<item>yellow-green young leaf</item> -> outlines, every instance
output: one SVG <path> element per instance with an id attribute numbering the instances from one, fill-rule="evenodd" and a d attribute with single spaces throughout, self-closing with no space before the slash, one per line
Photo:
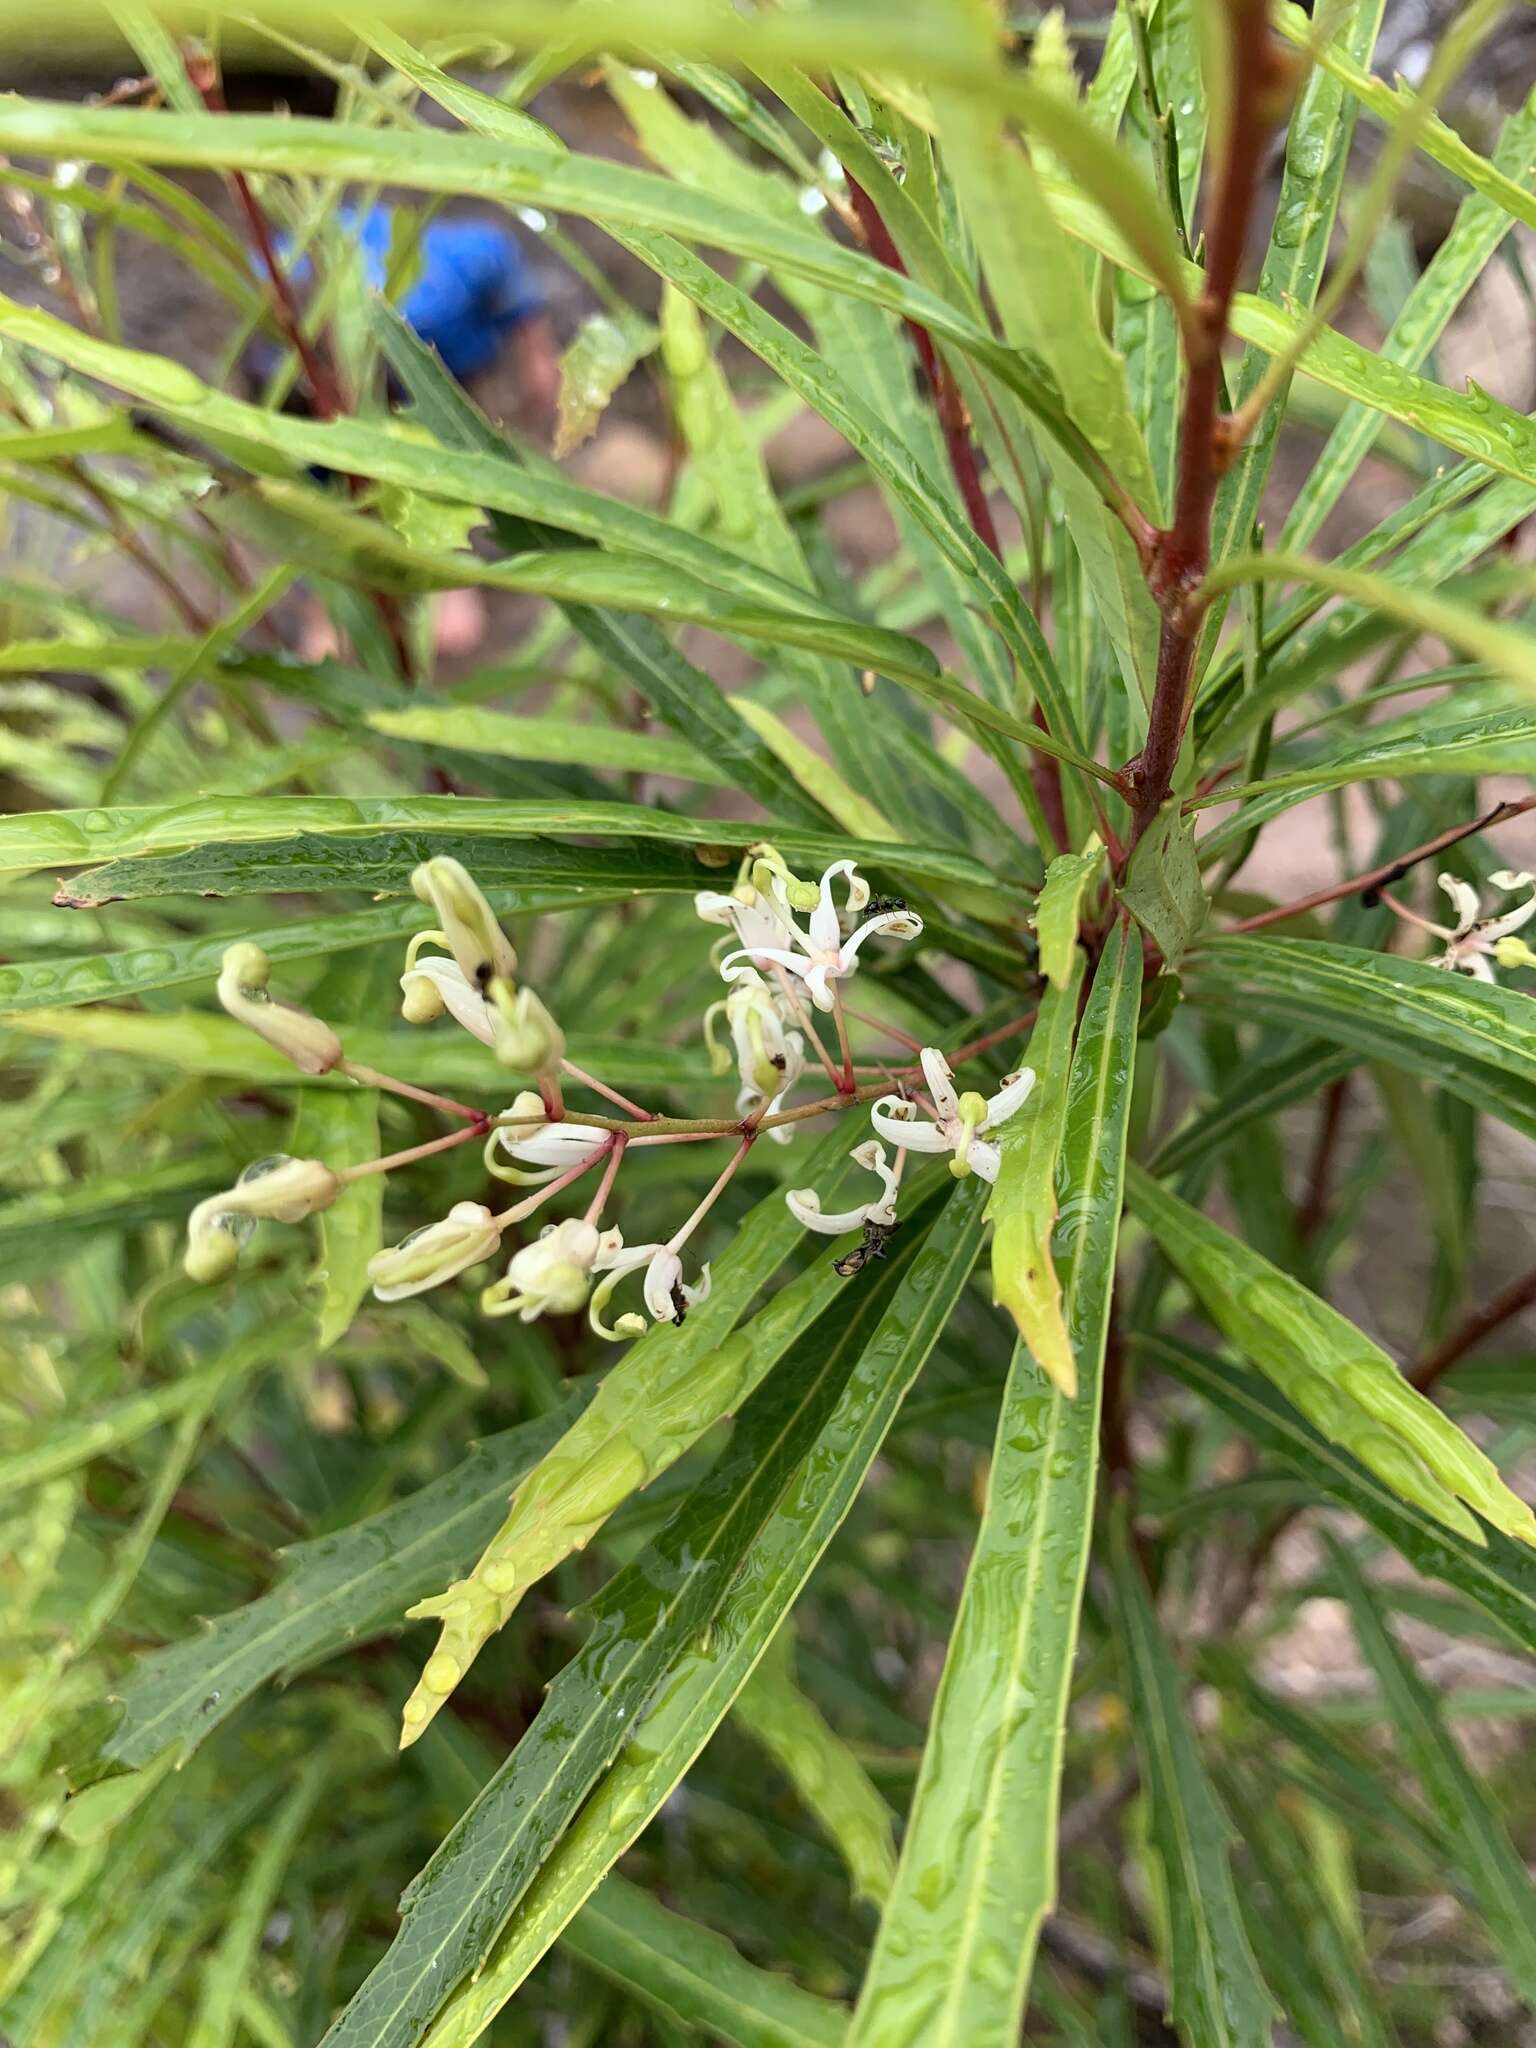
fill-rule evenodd
<path id="1" fill-rule="evenodd" d="M 365 724 L 386 736 L 431 746 L 533 762 L 614 769 L 627 773 L 655 773 L 708 784 L 721 780 L 720 773 L 696 746 L 664 734 L 633 732 L 604 723 L 503 713 L 472 705 L 431 705 L 369 712 Z"/>
<path id="2" fill-rule="evenodd" d="M 1297 1281 L 1171 1194 L 1147 1173 L 1132 1166 L 1127 1175 L 1127 1200 L 1220 1330 L 1330 1442 L 1338 1444 L 1410 1502 L 1476 1543 L 1485 1539 L 1463 1501 L 1504 1534 L 1536 1546 L 1536 1514 L 1506 1486 L 1494 1465 L 1453 1422 L 1411 1385 L 1390 1357 L 1360 1329 Z"/>
<path id="3" fill-rule="evenodd" d="M 1070 1398 L 1077 1394 L 1077 1373 L 1050 1244 L 1057 1216 L 1055 1181 L 1067 1110 L 1067 1085 L 1084 956 L 1076 951 L 1065 983 L 1046 989 L 1025 1059 L 1036 1075 L 1035 1089 L 1000 1134 L 1001 1164 L 987 1213 L 994 1226 L 992 1262 L 994 1300 L 1008 1310 L 1041 1371 Z"/>
<path id="4" fill-rule="evenodd" d="M 850 787 L 837 769 L 765 706 L 750 696 L 739 694 L 732 699 L 736 711 L 799 782 L 844 829 L 868 841 L 894 841 L 900 836 L 874 803 Z"/>
<path id="5" fill-rule="evenodd" d="M 1080 853 L 1063 853 L 1050 862 L 1038 901 L 1034 920 L 1038 943 L 1040 969 L 1055 990 L 1064 988 L 1072 972 L 1083 896 L 1103 864 L 1104 848 L 1097 835 L 1093 835 Z"/>
<path id="6" fill-rule="evenodd" d="M 1168 968 L 1176 967 L 1210 909 L 1195 853 L 1192 821 L 1182 816 L 1177 801 L 1170 801 L 1141 839 L 1131 857 L 1119 894 L 1122 902 L 1156 943 Z"/>
<path id="7" fill-rule="evenodd" d="M 595 313 L 584 320 L 560 359 L 561 377 L 553 452 L 557 459 L 568 455 L 595 432 L 603 411 L 637 364 L 655 348 L 660 337 L 656 328 L 636 314 Z"/>
<path id="8" fill-rule="evenodd" d="M 883 1904 L 890 1892 L 896 1866 L 892 1811 L 858 1761 L 795 1682 L 791 1625 L 786 1623 L 736 1702 L 736 1717 L 781 1768 L 841 1854 L 852 1878 L 855 1895 Z"/>

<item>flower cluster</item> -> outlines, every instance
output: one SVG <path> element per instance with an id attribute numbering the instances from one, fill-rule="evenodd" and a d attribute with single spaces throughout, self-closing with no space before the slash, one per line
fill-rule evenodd
<path id="1" fill-rule="evenodd" d="M 935 1048 L 921 1050 L 922 1089 L 884 1093 L 857 1083 L 842 992 L 871 939 L 917 939 L 923 921 L 899 900 L 875 900 L 852 860 L 834 861 L 815 883 L 798 877 L 773 846 L 750 849 L 729 892 L 701 891 L 696 912 L 732 936 L 717 964 L 726 993 L 707 1010 L 703 1027 L 714 1073 L 738 1076 L 734 1119 L 659 1118 L 571 1062 L 562 1028 L 535 990 L 518 982 L 518 955 L 481 890 L 457 860 L 434 858 L 413 872 L 412 889 L 436 920 L 409 940 L 400 981 L 402 1017 L 414 1026 L 448 1017 L 493 1051 L 499 1063 L 534 1080 L 499 1115 L 477 1110 L 355 1063 L 331 1025 L 271 995 L 268 958 L 250 943 L 228 949 L 217 988 L 223 1007 L 311 1075 L 331 1074 L 394 1092 L 459 1118 L 461 1129 L 385 1158 L 334 1168 L 316 1160 L 269 1158 L 249 1167 L 233 1188 L 202 1201 L 190 1219 L 186 1266 L 193 1279 L 212 1282 L 230 1271 L 259 1219 L 292 1223 L 326 1208 L 351 1181 L 474 1141 L 491 1176 L 526 1191 L 502 1210 L 468 1199 L 373 1258 L 368 1269 L 377 1300 L 398 1302 L 442 1285 L 501 1255 L 508 1232 L 593 1170 L 599 1182 L 584 1212 L 547 1223 L 480 1293 L 488 1317 L 587 1313 L 592 1329 L 609 1340 L 638 1335 L 651 1323 L 678 1322 L 710 1292 L 709 1263 L 685 1275 L 687 1244 L 758 1138 L 788 1142 L 800 1118 L 870 1099 L 875 1135 L 853 1149 L 853 1160 L 876 1177 L 878 1194 L 853 1208 L 826 1211 L 814 1189 L 790 1189 L 785 1200 L 806 1229 L 836 1236 L 860 1230 L 863 1242 L 837 1263 L 848 1273 L 879 1253 L 896 1223 L 896 1199 L 907 1151 L 949 1152 L 952 1172 L 996 1177 L 999 1153 L 988 1135 L 1025 1099 L 1033 1076 L 1016 1076 L 991 1098 L 956 1091 L 948 1062 Z M 632 1147 L 734 1138 L 733 1158 L 689 1216 L 666 1238 L 629 1245 L 603 1214 L 626 1154 Z M 562 1088 L 567 1081 L 590 1089 L 626 1116 L 568 1115 Z M 792 1110 L 785 1103 L 813 1063 L 824 1069 L 836 1093 Z M 610 1316 L 614 1292 L 629 1275 L 641 1274 L 638 1309 Z M 837 1049 L 825 1045 L 816 1019 L 831 1017 Z"/>

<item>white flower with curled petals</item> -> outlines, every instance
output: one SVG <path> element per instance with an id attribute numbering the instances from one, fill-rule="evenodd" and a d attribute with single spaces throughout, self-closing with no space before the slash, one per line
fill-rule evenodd
<path id="1" fill-rule="evenodd" d="M 570 1119 L 548 1120 L 546 1107 L 539 1095 L 531 1090 L 519 1094 L 505 1115 L 518 1121 L 499 1125 L 494 1135 L 494 1148 L 515 1160 L 532 1166 L 565 1169 L 577 1164 L 610 1141 L 611 1133 L 602 1128 Z"/>
<path id="2" fill-rule="evenodd" d="M 690 1286 L 683 1282 L 681 1257 L 671 1243 L 655 1247 L 647 1267 L 643 1288 L 644 1301 L 653 1319 L 658 1322 L 682 1322 L 687 1311 L 705 1300 L 711 1291 L 711 1268 L 707 1262 L 700 1269 L 698 1284 Z"/>
<path id="3" fill-rule="evenodd" d="M 838 1235 L 870 1225 L 889 1230 L 896 1226 L 896 1201 L 900 1170 L 887 1164 L 886 1148 L 876 1139 L 869 1139 L 853 1149 L 850 1155 L 854 1163 L 878 1176 L 882 1184 L 881 1195 L 857 1207 L 839 1212 L 823 1212 L 818 1192 L 809 1188 L 786 1191 L 785 1200 L 791 1214 L 807 1229 L 824 1235 Z"/>
<path id="4" fill-rule="evenodd" d="M 729 996 L 706 1011 L 704 1029 L 714 1071 L 724 1075 L 734 1056 L 741 1085 L 735 1102 L 738 1118 L 775 1113 L 804 1071 L 805 1053 L 803 1034 L 787 1027 L 781 1001 L 754 970 L 747 967 L 734 980 Z M 731 1053 L 717 1041 L 714 1024 L 723 1013 L 731 1036 Z M 793 1128 L 781 1125 L 767 1132 L 777 1143 L 789 1142 Z"/>
<path id="5" fill-rule="evenodd" d="M 861 921 L 846 939 L 842 935 L 842 921 L 834 899 L 833 884 L 840 875 L 847 879 L 846 910 L 855 917 L 870 900 L 868 889 L 850 859 L 829 865 L 820 879 L 818 904 L 811 911 L 804 931 L 786 914 L 792 946 L 756 947 L 727 955 L 720 968 L 726 981 L 735 981 L 747 968 L 770 962 L 800 977 L 814 1006 L 823 1011 L 832 1011 L 835 1001 L 832 982 L 851 976 L 857 969 L 859 951 L 870 937 L 882 935 L 909 940 L 921 935 L 922 920 L 903 906 L 883 909 Z"/>
<path id="6" fill-rule="evenodd" d="M 1438 882 L 1453 904 L 1457 919 L 1454 929 L 1430 923 L 1427 928 L 1446 941 L 1444 952 L 1434 964 L 1450 971 L 1463 971 L 1484 982 L 1496 981 L 1490 959 L 1507 968 L 1536 966 L 1536 953 L 1514 935 L 1536 915 L 1536 886 L 1527 901 L 1500 915 L 1484 918 L 1478 893 L 1471 885 L 1448 873 L 1441 873 Z M 1504 870 L 1490 876 L 1492 884 L 1504 893 L 1534 885 L 1536 878 L 1531 873 Z"/>
<path id="7" fill-rule="evenodd" d="M 723 926 L 734 932 L 740 946 L 752 957 L 791 946 L 794 936 L 786 908 L 769 893 L 746 883 L 734 894 L 700 890 L 695 897 L 696 913 L 706 922 Z"/>
<path id="8" fill-rule="evenodd" d="M 871 1120 L 876 1133 L 895 1146 L 930 1153 L 951 1152 L 951 1171 L 958 1179 L 974 1172 L 991 1183 L 996 1180 L 1001 1160 L 1000 1149 L 986 1135 L 998 1129 L 1023 1105 L 1035 1083 L 1035 1073 L 1026 1068 L 1008 1077 L 995 1095 L 985 1098 L 975 1091 L 957 1093 L 949 1064 L 940 1050 L 926 1047 L 919 1058 L 936 1114 L 934 1120 L 920 1117 L 915 1105 L 899 1096 L 883 1096 L 872 1105 Z"/>

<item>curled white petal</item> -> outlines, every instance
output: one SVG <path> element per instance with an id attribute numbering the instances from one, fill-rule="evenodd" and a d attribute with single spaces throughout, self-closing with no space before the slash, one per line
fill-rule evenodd
<path id="1" fill-rule="evenodd" d="M 1037 1078 L 1033 1069 L 1025 1068 L 1006 1078 L 1003 1085 L 987 1102 L 987 1114 L 981 1127 L 983 1131 L 989 1131 L 1008 1121 L 1023 1105 L 1033 1090 Z"/>
<path id="2" fill-rule="evenodd" d="M 479 989 L 472 985 L 455 960 L 435 956 L 420 959 L 400 977 L 400 985 L 409 1005 L 423 982 L 431 985 L 443 1006 L 461 1026 L 487 1046 L 493 1045 L 496 1034 L 496 1017 L 493 1008 Z"/>
<path id="3" fill-rule="evenodd" d="M 1438 878 L 1439 886 L 1451 901 L 1455 913 L 1458 934 L 1468 929 L 1477 922 L 1480 914 L 1480 906 L 1477 893 L 1471 885 L 1452 874 L 1442 872 Z"/>
<path id="4" fill-rule="evenodd" d="M 959 1114 L 958 1096 L 953 1084 L 953 1074 L 947 1058 L 938 1048 L 928 1047 L 920 1051 L 920 1063 L 928 1089 L 941 1122 L 956 1119 Z"/>
<path id="5" fill-rule="evenodd" d="M 871 1106 L 871 1123 L 878 1135 L 894 1146 L 926 1153 L 941 1153 L 951 1149 L 951 1142 L 938 1124 L 916 1116 L 913 1105 L 900 1096 L 890 1095 L 877 1099 Z"/>
<path id="6" fill-rule="evenodd" d="M 522 1121 L 499 1126 L 495 1135 L 500 1147 L 512 1158 L 534 1166 L 570 1167 L 607 1142 L 610 1134 L 603 1128 L 568 1119 L 548 1121 L 544 1103 L 538 1094 L 530 1090 L 519 1093 L 506 1115 L 518 1119 L 538 1117 L 543 1120 L 537 1124 Z"/>

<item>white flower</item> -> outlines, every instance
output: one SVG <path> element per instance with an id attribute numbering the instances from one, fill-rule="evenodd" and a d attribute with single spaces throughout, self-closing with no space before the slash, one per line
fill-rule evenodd
<path id="1" fill-rule="evenodd" d="M 749 968 L 738 974 L 725 1001 L 711 1005 L 705 1016 L 705 1034 L 715 1072 L 723 1074 L 730 1066 L 731 1054 L 714 1038 L 715 1019 L 723 1012 L 728 1026 L 741 1085 L 736 1101 L 736 1114 L 743 1119 L 755 1113 L 766 1115 L 775 1112 L 803 1072 L 805 1056 L 803 1034 L 787 1028 L 780 1001 L 755 971 Z M 793 1130 L 787 1126 L 772 1128 L 768 1135 L 780 1143 L 789 1141 Z"/>
<path id="2" fill-rule="evenodd" d="M 408 1236 L 395 1247 L 378 1252 L 369 1262 L 368 1270 L 376 1299 L 390 1303 L 429 1290 L 493 1255 L 500 1245 L 501 1229 L 491 1211 L 483 1205 L 467 1201 L 455 1204 L 445 1218 Z"/>
<path id="3" fill-rule="evenodd" d="M 589 1157 L 594 1151 L 608 1143 L 612 1134 L 603 1128 L 568 1119 L 549 1121 L 545 1105 L 537 1092 L 522 1091 L 505 1114 L 514 1119 L 539 1118 L 539 1123 L 519 1122 L 499 1126 L 493 1136 L 493 1145 L 514 1159 L 533 1166 L 566 1169 Z"/>
<path id="4" fill-rule="evenodd" d="M 883 1186 L 879 1197 L 853 1209 L 832 1213 L 823 1213 L 819 1195 L 811 1188 L 786 1191 L 785 1199 L 790 1212 L 806 1229 L 826 1235 L 839 1235 L 871 1224 L 883 1229 L 895 1228 L 899 1169 L 888 1166 L 886 1149 L 877 1139 L 869 1139 L 852 1150 L 850 1156 L 856 1164 L 879 1176 Z"/>
<path id="5" fill-rule="evenodd" d="M 653 1243 L 624 1248 L 620 1242 L 611 1253 L 598 1259 L 599 1268 L 606 1267 L 607 1275 L 593 1293 L 589 1307 L 589 1323 L 596 1334 L 612 1342 L 643 1333 L 646 1327 L 644 1318 L 634 1313 L 623 1314 L 611 1328 L 603 1319 L 605 1308 L 621 1279 L 643 1264 L 647 1269 L 643 1289 L 645 1304 L 656 1322 L 681 1322 L 688 1309 L 705 1300 L 710 1292 L 711 1278 L 709 1264 L 702 1266 L 697 1286 L 683 1284 L 681 1260 L 674 1246 Z"/>
<path id="6" fill-rule="evenodd" d="M 448 947 L 470 987 L 485 988 L 495 978 L 510 982 L 516 968 L 516 954 L 480 889 L 459 861 L 449 857 L 437 857 L 418 866 L 411 875 L 411 887 L 418 899 L 434 908 L 442 928 L 442 940 Z"/>
<path id="7" fill-rule="evenodd" d="M 1486 983 L 1495 981 L 1490 956 L 1502 967 L 1536 966 L 1536 956 L 1524 942 L 1511 936 L 1536 916 L 1536 887 L 1526 901 L 1500 916 L 1484 918 L 1476 889 L 1449 873 L 1441 873 L 1438 881 L 1455 908 L 1457 922 L 1453 929 L 1429 923 L 1428 928 L 1446 941 L 1444 953 L 1434 964 L 1452 971 L 1461 970 Z M 1532 885 L 1536 878 L 1529 873 L 1504 870 L 1493 874 L 1489 879 L 1500 891 L 1507 892 Z"/>
<path id="8" fill-rule="evenodd" d="M 931 1153 L 952 1152 L 951 1169 L 958 1179 L 973 1171 L 988 1181 L 996 1181 L 1001 1159 L 999 1148 L 983 1135 L 1000 1127 L 1021 1107 L 1035 1084 L 1035 1073 L 1027 1068 L 1007 1078 L 999 1091 L 988 1099 L 971 1090 L 957 1096 L 949 1063 L 937 1048 L 924 1048 L 919 1059 L 937 1115 L 936 1121 L 918 1118 L 914 1105 L 897 1096 L 883 1096 L 872 1105 L 871 1120 L 876 1133 L 898 1147 Z"/>
<path id="9" fill-rule="evenodd" d="M 682 1279 L 682 1263 L 678 1252 L 669 1244 L 651 1248 L 652 1254 L 646 1271 L 643 1292 L 647 1308 L 655 1321 L 674 1321 L 681 1323 L 687 1311 L 707 1298 L 712 1287 L 709 1263 L 701 1267 L 697 1286 L 685 1285 Z"/>
<path id="10" fill-rule="evenodd" d="M 538 1240 L 515 1253 L 504 1277 L 481 1294 L 482 1311 L 493 1317 L 516 1313 L 525 1324 L 546 1313 L 574 1313 L 586 1305 L 593 1273 L 612 1266 L 624 1250 L 620 1231 L 599 1232 L 594 1224 L 578 1218 L 547 1226 Z"/>
<path id="11" fill-rule="evenodd" d="M 748 882 L 740 885 L 736 894 L 701 890 L 695 897 L 696 912 L 704 921 L 724 926 L 734 931 L 741 947 L 754 956 L 792 944 L 794 936 L 787 909 L 770 894 Z"/>
<path id="12" fill-rule="evenodd" d="M 302 1072 L 318 1075 L 329 1071 L 345 1058 L 341 1041 L 328 1024 L 304 1011 L 269 995 L 270 960 L 260 946 L 244 941 L 225 950 L 216 987 L 218 999 L 225 1011 L 285 1055 Z"/>
<path id="13" fill-rule="evenodd" d="M 829 865 L 820 879 L 819 898 L 803 931 L 785 914 L 792 946 L 753 946 L 727 956 L 720 969 L 725 980 L 735 981 L 743 970 L 736 962 L 776 964 L 802 978 L 813 1005 L 824 1011 L 833 1010 L 835 997 L 830 983 L 854 974 L 860 949 L 868 938 L 880 934 L 909 940 L 918 936 L 923 928 L 921 919 L 904 907 L 885 909 L 862 921 L 846 940 L 841 936 L 841 920 L 833 898 L 833 882 L 839 875 L 847 877 L 846 911 L 855 916 L 869 900 L 868 888 L 849 859 Z"/>
<path id="14" fill-rule="evenodd" d="M 260 1217 L 293 1224 L 333 1203 L 339 1187 L 338 1179 L 321 1161 L 278 1156 L 257 1161 L 246 1168 L 233 1188 L 205 1199 L 194 1208 L 188 1220 L 188 1242 L 183 1264 L 189 1278 L 202 1283 L 220 1278 L 232 1268 Z"/>
<path id="15" fill-rule="evenodd" d="M 447 1011 L 459 1024 L 488 1047 L 494 1044 L 498 1018 L 490 1002 L 467 978 L 455 960 L 436 956 L 417 961 L 413 957 L 415 944 L 413 940 L 406 971 L 399 979 L 403 995 L 402 1014 L 409 1023 L 429 1022 Z"/>

